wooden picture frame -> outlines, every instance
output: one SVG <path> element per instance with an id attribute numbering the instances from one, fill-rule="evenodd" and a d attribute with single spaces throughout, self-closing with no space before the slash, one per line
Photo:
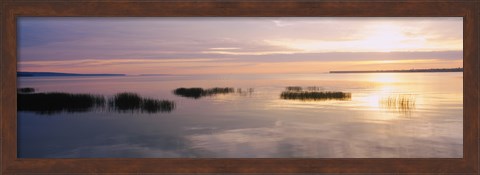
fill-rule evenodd
<path id="1" fill-rule="evenodd" d="M 98 1 L 82 0 L 68 1 L 64 0 L 50 1 L 7 0 L 1 2 L 0 12 L 1 18 L 1 56 L 0 61 L 1 96 L 0 100 L 1 122 L 1 174 L 24 174 L 83 173 L 87 174 L 104 173 L 248 173 L 430 173 L 475 174 L 479 173 L 479 68 L 479 38 L 480 2 L 475 0 L 467 1 L 444 0 L 440 1 L 372 1 L 367 2 L 351 1 L 338 2 L 296 1 L 224 1 Z M 56 159 L 17 158 L 16 88 L 17 50 L 16 19 L 21 16 L 118 17 L 175 17 L 212 17 L 227 16 L 250 17 L 274 17 L 278 16 L 289 17 L 305 16 L 324 17 L 463 17 L 464 51 L 464 85 L 463 158 L 350 158 L 332 159 L 328 158 L 310 159 L 291 158 L 277 159 L 272 158 L 252 159 L 163 158 L 140 158 Z"/>

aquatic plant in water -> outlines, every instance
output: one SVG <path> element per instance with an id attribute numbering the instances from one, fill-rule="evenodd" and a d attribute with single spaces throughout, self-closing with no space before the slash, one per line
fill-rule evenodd
<path id="1" fill-rule="evenodd" d="M 127 92 L 122 92 L 124 93 L 119 93 L 110 98 L 108 103 L 111 108 L 117 111 L 122 112 L 129 112 L 127 111 L 133 112 L 135 111 L 151 113 L 164 112 L 171 112 L 175 108 L 175 104 L 173 101 L 163 100 L 159 100 L 148 98 L 144 98 L 139 95 L 135 93 Z"/>
<path id="2" fill-rule="evenodd" d="M 296 100 L 308 101 L 327 100 L 347 100 L 351 99 L 351 93 L 340 92 L 326 91 L 319 91 L 324 89 L 323 88 L 315 86 L 311 86 L 304 88 L 303 88 L 299 86 L 289 86 L 284 89 L 286 90 L 282 92 L 280 96 L 281 99 Z"/>
<path id="3" fill-rule="evenodd" d="M 119 93 L 114 95 L 113 97 L 109 99 L 109 106 L 114 108 L 118 110 L 133 110 L 138 109 L 140 108 L 142 103 L 142 99 L 138 94 L 134 93 L 126 92 L 122 92 L 124 93 Z"/>
<path id="4" fill-rule="evenodd" d="M 387 97 L 381 98 L 379 102 L 382 107 L 388 110 L 407 114 L 411 113 L 415 108 L 415 103 L 416 99 L 414 95 L 410 94 L 399 94 L 395 95 L 391 95 Z"/>
<path id="5" fill-rule="evenodd" d="M 304 89 L 302 87 L 298 86 L 288 86 L 287 88 L 286 86 L 286 91 L 301 91 Z"/>
<path id="6" fill-rule="evenodd" d="M 218 87 L 207 89 L 200 88 L 196 87 L 192 88 L 185 88 L 181 87 L 183 88 L 178 88 L 173 91 L 174 94 L 179 96 L 197 99 L 206 96 L 211 96 L 219 94 L 226 94 L 235 92 L 234 88 L 227 87 L 223 88 Z"/>
<path id="7" fill-rule="evenodd" d="M 313 100 L 311 101 L 322 100 L 347 100 L 351 99 L 351 93 L 339 92 L 333 92 L 327 91 L 323 92 L 317 91 L 283 91 L 280 96 L 282 99 L 295 100 L 302 100 L 306 101 Z"/>
<path id="8" fill-rule="evenodd" d="M 102 95 L 84 94 L 78 94 L 59 92 L 50 92 L 48 93 L 17 93 L 17 109 L 20 111 L 28 111 L 40 114 L 47 114 L 49 115 L 62 112 L 87 112 L 97 108 L 102 109 L 106 108 L 105 104 L 108 104 L 107 108 L 109 111 L 124 112 L 130 111 L 131 112 L 144 112 L 149 113 L 166 112 L 170 112 L 175 109 L 175 104 L 173 101 L 152 99 L 150 98 L 143 98 L 138 94 L 129 92 L 119 93 L 115 95 L 107 100 Z"/>
<path id="9" fill-rule="evenodd" d="M 305 88 L 303 88 L 299 86 L 288 86 L 284 89 L 287 91 L 316 91 L 323 90 L 323 88 L 322 87 L 314 86 L 309 86 Z"/>
<path id="10" fill-rule="evenodd" d="M 41 114 L 52 114 L 62 112 L 83 112 L 88 111 L 96 107 L 103 107 L 105 103 L 105 99 L 102 95 L 84 94 L 74 94 L 59 92 L 52 92 L 50 93 L 17 93 L 17 107 L 19 111 L 28 111 L 35 112 Z"/>
<path id="11" fill-rule="evenodd" d="M 234 89 L 235 88 L 231 88 L 227 87 L 223 88 L 216 87 L 214 88 L 204 90 L 203 95 L 205 96 L 209 96 L 219 94 L 226 94 L 235 92 Z"/>
<path id="12" fill-rule="evenodd" d="M 236 93 L 242 96 L 251 95 L 253 94 L 254 90 L 253 88 L 247 88 L 246 90 L 240 89 L 242 88 L 237 88 L 237 89 Z"/>
<path id="13" fill-rule="evenodd" d="M 143 99 L 142 106 L 143 111 L 147 112 L 148 113 L 167 112 L 168 112 L 172 111 L 175 107 L 175 103 L 172 101 L 164 100 L 160 100 L 152 99 L 146 98 L 148 99 Z"/>

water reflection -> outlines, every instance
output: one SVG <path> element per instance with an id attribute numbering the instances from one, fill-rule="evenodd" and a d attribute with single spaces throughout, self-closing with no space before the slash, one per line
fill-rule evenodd
<path id="1" fill-rule="evenodd" d="M 198 76 L 173 81 L 171 77 L 158 76 L 92 77 L 88 78 L 76 77 L 19 78 L 19 86 L 41 88 L 33 93 L 45 92 L 97 93 L 105 96 L 105 108 L 113 111 L 81 113 L 64 113 L 46 117 L 37 113 L 18 111 L 18 155 L 22 158 L 184 158 L 192 157 L 203 158 L 462 158 L 463 111 L 462 80 L 457 78 L 461 73 L 397 74 L 386 75 L 374 74 L 319 74 L 302 76 L 294 75 L 283 75 L 269 79 L 249 75 L 241 79 L 206 78 Z M 110 107 L 108 101 L 115 94 L 124 90 L 141 94 L 140 98 L 166 99 L 175 101 L 176 106 L 168 116 L 160 118 L 146 113 L 135 113 L 139 108 L 131 113 L 122 114 Z M 279 97 L 288 85 L 300 86 L 302 91 L 340 91 L 354 94 L 349 101 L 336 100 L 316 101 L 284 100 Z M 172 91 L 180 87 L 215 87 L 235 87 L 235 92 L 222 95 L 214 95 L 197 100 L 176 95 Z M 404 105 L 392 99 L 398 94 L 414 94 L 412 98 L 414 105 Z M 412 112 L 407 119 L 397 108 Z M 246 86 L 255 88 L 255 93 L 250 93 Z M 449 86 L 444 86 L 445 82 L 449 82 Z M 314 85 L 318 88 L 308 88 Z M 240 92 L 237 87 L 243 88 Z M 387 77 L 398 77 L 393 79 Z"/>
<path id="2" fill-rule="evenodd" d="M 401 78 L 403 77 L 398 76 L 401 74 L 383 73 L 377 73 L 375 74 L 367 74 L 369 75 L 368 79 L 373 82 L 380 83 L 394 83 L 402 81 L 407 81 Z"/>

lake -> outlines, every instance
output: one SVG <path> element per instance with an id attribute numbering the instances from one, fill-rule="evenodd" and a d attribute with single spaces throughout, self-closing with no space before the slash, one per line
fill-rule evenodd
<path id="1" fill-rule="evenodd" d="M 108 98 L 122 92 L 132 92 L 148 98 L 173 101 L 176 108 L 166 111 L 146 112 L 131 110 L 121 112 L 107 108 L 94 108 L 90 110 L 47 113 L 35 111 L 18 111 L 18 157 L 25 158 L 288 158 L 463 158 L 463 72 L 443 73 L 378 73 L 326 74 L 206 75 L 187 75 L 75 77 L 19 77 L 18 82 L 19 87 L 33 87 L 38 92 L 51 92 L 84 93 L 102 95 Z M 313 100 L 303 99 L 286 99 L 279 96 L 290 86 L 297 86 L 306 89 L 314 87 L 320 92 L 332 91 L 345 92 L 351 94 L 350 98 Z M 183 87 L 188 88 L 197 87 L 202 88 L 227 87 L 234 88 L 232 92 L 200 96 L 193 98 L 172 93 L 174 90 Z"/>

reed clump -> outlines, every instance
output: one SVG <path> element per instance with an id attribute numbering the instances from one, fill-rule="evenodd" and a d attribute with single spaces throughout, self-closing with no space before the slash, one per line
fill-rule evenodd
<path id="1" fill-rule="evenodd" d="M 241 88 L 237 88 L 237 89 L 236 93 L 242 96 L 251 95 L 254 93 L 254 88 L 249 88 L 245 89 L 245 90 Z"/>
<path id="2" fill-rule="evenodd" d="M 305 90 L 310 91 L 319 91 L 324 89 L 321 87 L 314 86 L 310 86 L 305 88 L 307 89 Z"/>
<path id="3" fill-rule="evenodd" d="M 142 101 L 143 100 L 138 94 L 134 93 L 126 92 L 122 92 L 124 93 L 119 93 L 114 95 L 113 97 L 109 99 L 109 106 L 114 108 L 118 110 L 133 110 L 138 109 L 141 107 Z"/>
<path id="4" fill-rule="evenodd" d="M 301 91 L 304 89 L 302 87 L 298 86 L 289 86 L 285 88 L 287 92 L 288 91 Z"/>
<path id="5" fill-rule="evenodd" d="M 314 101 L 319 100 L 347 100 L 351 99 L 351 93 L 339 92 L 323 91 L 325 92 L 313 91 L 283 91 L 280 96 L 282 99 L 295 100 L 301 100 L 305 101 L 312 100 Z"/>
<path id="6" fill-rule="evenodd" d="M 178 88 L 174 90 L 174 94 L 180 96 L 192 98 L 196 98 L 195 99 L 202 97 L 202 94 L 204 90 L 201 88 Z"/>
<path id="7" fill-rule="evenodd" d="M 175 103 L 172 101 L 165 100 L 161 100 L 146 98 L 148 99 L 143 99 L 142 106 L 143 111 L 147 112 L 148 113 L 167 112 L 171 112 L 175 107 Z"/>
<path id="8" fill-rule="evenodd" d="M 178 88 L 173 91 L 174 94 L 180 96 L 185 97 L 198 99 L 199 98 L 207 96 L 211 96 L 219 94 L 226 94 L 235 92 L 235 89 L 230 87 L 226 87 L 224 88 L 218 87 L 207 89 L 200 88 L 196 87 L 192 88 L 185 88 L 181 87 L 183 88 Z"/>
<path id="9" fill-rule="evenodd" d="M 144 98 L 135 93 L 127 92 L 117 94 L 107 100 L 104 96 L 89 94 L 78 94 L 58 92 L 50 92 L 48 93 L 17 93 L 17 109 L 20 111 L 26 111 L 35 112 L 39 114 L 47 114 L 49 115 L 62 112 L 67 112 L 71 113 L 76 112 L 87 112 L 97 108 L 101 109 L 105 109 L 107 103 L 108 105 L 106 109 L 121 112 L 134 111 L 151 113 L 164 112 L 170 112 L 175 109 L 175 104 L 173 101 L 152 99 L 150 98 Z"/>
<path id="10" fill-rule="evenodd" d="M 330 91 L 319 91 L 324 89 L 323 88 L 315 86 L 311 86 L 304 88 L 303 88 L 299 86 L 287 86 L 280 96 L 282 99 L 295 100 L 309 101 L 324 100 L 347 100 L 351 99 L 351 93 L 340 92 Z"/>
<path id="11" fill-rule="evenodd" d="M 415 103 L 416 99 L 414 95 L 408 94 L 398 94 L 396 95 L 392 95 L 381 99 L 380 102 L 381 106 L 389 110 L 391 110 L 404 113 L 410 113 L 414 108 L 415 110 Z"/>
<path id="12" fill-rule="evenodd" d="M 88 111 L 96 107 L 103 107 L 105 103 L 105 99 L 102 95 L 84 94 L 74 94 L 58 92 L 53 92 L 49 93 L 17 93 L 17 107 L 19 111 L 30 111 L 42 114 L 50 114 L 62 112 L 83 112 Z"/>
<path id="13" fill-rule="evenodd" d="M 172 101 L 164 100 L 160 100 L 148 98 L 144 98 L 139 95 L 135 93 L 127 92 L 122 92 L 124 93 L 119 93 L 110 98 L 108 103 L 111 108 L 115 110 L 120 112 L 135 111 L 151 113 L 162 112 L 171 112 L 175 107 L 175 103 Z"/>
<path id="14" fill-rule="evenodd" d="M 217 87 L 213 88 L 204 90 L 203 95 L 206 96 L 210 96 L 218 94 L 226 94 L 235 92 L 234 88 L 226 87 L 224 88 Z"/>
<path id="15" fill-rule="evenodd" d="M 287 91 L 319 91 L 324 89 L 322 87 L 314 86 L 309 86 L 304 88 L 300 86 L 288 86 L 284 89 Z"/>

